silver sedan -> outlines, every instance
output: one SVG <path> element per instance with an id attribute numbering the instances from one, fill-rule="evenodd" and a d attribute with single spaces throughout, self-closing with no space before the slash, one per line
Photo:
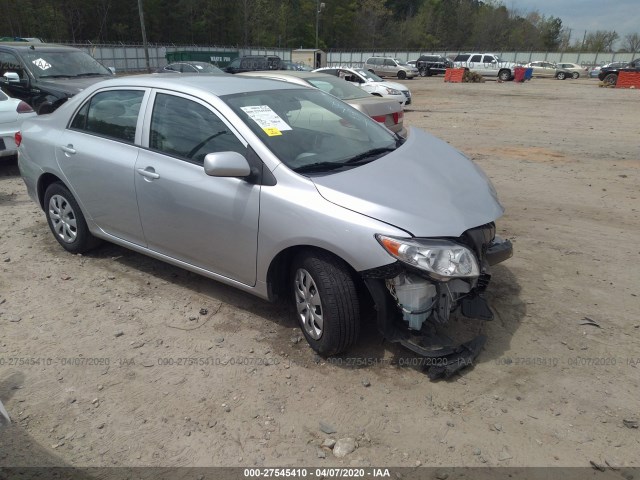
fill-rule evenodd
<path id="1" fill-rule="evenodd" d="M 490 280 L 490 266 L 511 256 L 511 244 L 496 237 L 494 221 L 504 213 L 491 183 L 475 164 L 446 143 L 420 130 L 411 129 L 405 141 L 336 97 L 315 89 L 264 79 L 200 75 L 158 75 L 125 77 L 98 83 L 68 101 L 53 113 L 24 122 L 18 163 L 30 197 L 43 209 L 54 237 L 69 253 L 85 252 L 103 239 L 210 277 L 269 300 L 288 299 L 309 344 L 323 356 L 342 352 L 355 342 L 361 327 L 360 307 L 375 302 L 378 329 L 390 340 L 427 355 L 460 355 L 463 350 L 431 336 L 432 326 L 444 323 L 458 305 L 464 315 L 487 320 L 492 315 L 482 295 Z M 465 349 L 474 357 L 482 338 Z"/>

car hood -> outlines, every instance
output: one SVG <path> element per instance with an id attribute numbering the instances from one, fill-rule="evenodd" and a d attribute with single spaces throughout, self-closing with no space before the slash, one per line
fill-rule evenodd
<path id="1" fill-rule="evenodd" d="M 60 91 L 72 96 L 77 94 L 86 88 L 98 82 L 113 77 L 109 75 L 102 76 L 80 77 L 72 77 L 49 79 L 45 78 L 38 81 L 38 87 L 44 89 L 50 89 Z"/>
<path id="2" fill-rule="evenodd" d="M 405 143 L 395 151 L 368 164 L 342 172 L 327 175 L 311 177 L 320 195 L 330 202 L 397 227 L 417 237 L 458 237 L 466 230 L 495 220 L 503 214 L 504 210 L 488 177 L 469 159 L 443 141 L 421 130 L 412 127 Z"/>
<path id="3" fill-rule="evenodd" d="M 408 87 L 399 83 L 394 82 L 382 81 L 384 82 L 369 81 L 368 83 L 394 89 L 401 91 L 408 90 Z"/>

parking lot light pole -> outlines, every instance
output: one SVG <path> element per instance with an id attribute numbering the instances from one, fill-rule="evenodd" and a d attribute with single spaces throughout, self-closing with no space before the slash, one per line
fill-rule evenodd
<path id="1" fill-rule="evenodd" d="M 318 37 L 319 33 L 319 18 L 321 11 L 325 6 L 325 2 L 319 2 L 319 0 L 316 0 L 316 15 L 315 36 L 315 47 L 316 51 L 318 49 L 319 41 Z"/>

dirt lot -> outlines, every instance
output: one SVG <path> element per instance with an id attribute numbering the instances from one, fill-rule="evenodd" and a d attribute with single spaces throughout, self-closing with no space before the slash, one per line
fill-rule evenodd
<path id="1" fill-rule="evenodd" d="M 0 431 L 0 465 L 147 466 L 587 466 L 591 463 L 639 467 L 640 430 L 632 426 L 639 419 L 640 293 L 640 123 L 638 119 L 639 91 L 598 88 L 596 80 L 560 81 L 538 79 L 525 83 L 444 84 L 441 76 L 407 81 L 415 96 L 404 121 L 440 136 L 478 162 L 493 180 L 507 212 L 497 225 L 500 233 L 514 242 L 515 256 L 495 269 L 489 295 L 497 319 L 480 327 L 489 339 L 475 365 L 449 381 L 431 382 L 420 368 L 403 364 L 413 355 L 383 341 L 375 331 L 367 331 L 350 354 L 327 361 L 316 357 L 301 337 L 286 310 L 188 272 L 108 244 L 86 256 L 72 256 L 61 249 L 50 234 L 43 214 L 28 198 L 14 161 L 0 164 L 0 346 L 0 397 L 14 422 Z M 322 442 L 349 437 L 356 439 L 357 449 L 340 460 Z M 320 421 L 333 427 L 335 434 L 321 432 Z M 583 325 L 586 317 L 599 325 Z"/>

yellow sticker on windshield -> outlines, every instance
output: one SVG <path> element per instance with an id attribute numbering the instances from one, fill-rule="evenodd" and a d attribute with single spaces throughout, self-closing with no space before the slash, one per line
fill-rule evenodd
<path id="1" fill-rule="evenodd" d="M 265 128 L 263 129 L 268 136 L 278 136 L 282 135 L 281 131 L 278 129 L 274 127 L 270 127 L 272 128 Z"/>

